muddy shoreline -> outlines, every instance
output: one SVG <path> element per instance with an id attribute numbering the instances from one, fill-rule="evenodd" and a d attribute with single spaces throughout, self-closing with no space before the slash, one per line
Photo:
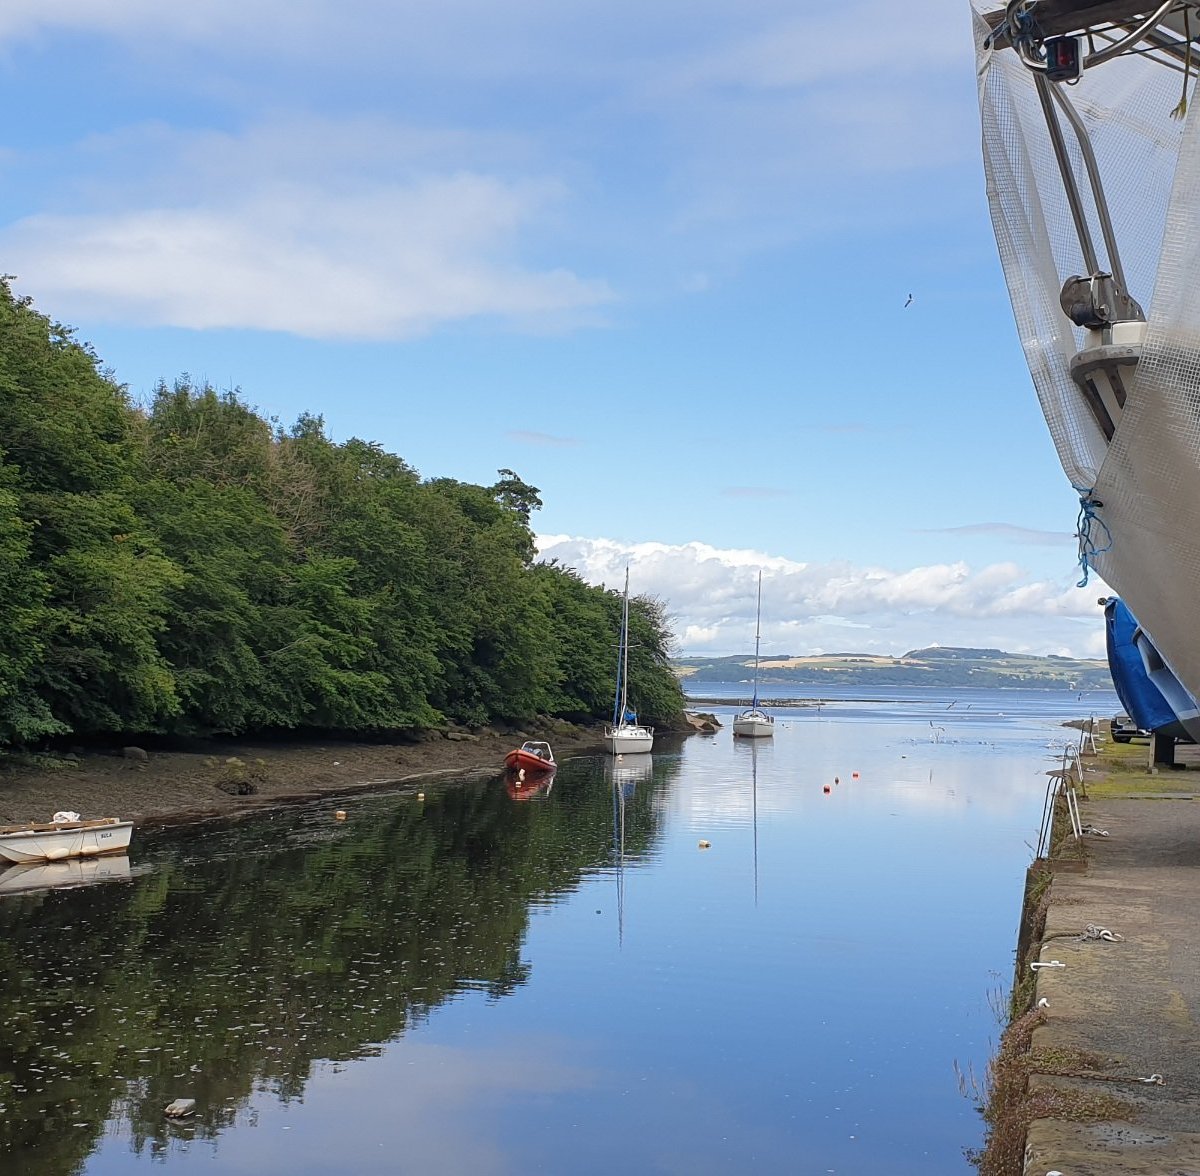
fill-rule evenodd
<path id="1" fill-rule="evenodd" d="M 213 742 L 197 750 L 145 750 L 145 758 L 95 753 L 66 758 L 39 757 L 33 762 L 9 762 L 0 766 L 0 825 L 48 820 L 55 811 L 71 810 L 85 817 L 119 816 L 144 829 L 214 820 L 229 820 L 283 805 L 431 781 L 442 775 L 503 768 L 503 756 L 526 737 L 549 738 L 557 758 L 602 752 L 602 727 L 568 729 L 565 725 L 556 731 L 528 736 L 519 734 L 446 732 L 417 743 L 354 742 L 333 740 L 302 743 L 233 740 Z"/>

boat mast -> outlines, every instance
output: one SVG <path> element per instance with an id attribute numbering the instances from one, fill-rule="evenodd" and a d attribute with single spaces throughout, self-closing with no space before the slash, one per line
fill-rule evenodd
<path id="1" fill-rule="evenodd" d="M 761 621 L 761 568 L 758 574 L 758 587 L 756 617 L 755 662 L 752 709 L 758 710 L 759 704 L 757 691 L 759 671 L 759 656 Z"/>
<path id="2" fill-rule="evenodd" d="M 618 650 L 617 681 L 614 702 L 613 727 L 623 725 L 626 706 L 627 665 L 628 593 L 629 569 L 627 565 L 626 572 L 621 625 Z"/>
<path id="3" fill-rule="evenodd" d="M 629 569 L 627 564 L 624 592 L 621 640 L 622 656 L 621 681 L 620 716 L 620 722 L 624 724 L 627 707 L 628 650 L 629 584 Z"/>

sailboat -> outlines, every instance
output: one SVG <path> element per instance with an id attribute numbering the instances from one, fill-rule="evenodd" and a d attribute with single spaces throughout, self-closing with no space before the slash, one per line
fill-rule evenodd
<path id="1" fill-rule="evenodd" d="M 629 570 L 627 566 L 623 599 L 622 620 L 618 653 L 617 680 L 612 723 L 606 726 L 604 740 L 606 752 L 615 755 L 649 753 L 653 748 L 654 728 L 639 723 L 635 712 L 629 707 L 627 695 L 628 670 L 629 584 Z"/>
<path id="2" fill-rule="evenodd" d="M 733 736 L 754 737 L 768 737 L 773 735 L 774 727 L 774 718 L 761 708 L 758 696 L 758 685 L 760 654 L 761 620 L 761 569 L 758 578 L 758 593 L 756 623 L 754 683 L 752 702 L 750 708 L 736 715 L 733 722 Z"/>

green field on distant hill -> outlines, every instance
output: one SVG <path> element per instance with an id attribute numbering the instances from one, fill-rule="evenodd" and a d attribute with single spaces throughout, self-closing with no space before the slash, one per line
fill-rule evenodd
<path id="1" fill-rule="evenodd" d="M 922 685 L 964 688 L 1010 688 L 1091 690 L 1113 688 L 1107 661 L 1005 653 L 995 649 L 934 647 L 907 652 L 899 657 L 846 653 L 819 655 L 773 655 L 760 660 L 759 684 L 792 685 Z M 734 682 L 743 680 L 754 670 L 751 654 L 720 657 L 679 657 L 671 663 L 685 685 L 701 682 Z"/>

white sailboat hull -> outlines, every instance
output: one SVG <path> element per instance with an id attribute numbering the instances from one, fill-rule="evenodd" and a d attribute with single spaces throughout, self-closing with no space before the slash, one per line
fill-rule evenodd
<path id="1" fill-rule="evenodd" d="M 613 755 L 651 753 L 653 746 L 654 728 L 641 725 L 621 724 L 616 726 L 608 726 L 605 731 L 604 742 L 606 751 Z"/>
<path id="2" fill-rule="evenodd" d="M 102 820 L 0 828 L 0 862 L 18 863 L 56 861 L 79 857 L 90 857 L 126 851 L 130 843 L 133 826 L 132 822 L 111 818 Z"/>
<path id="3" fill-rule="evenodd" d="M 755 738 L 774 736 L 774 718 L 760 710 L 750 710 L 736 716 L 733 721 L 733 734 L 737 736 Z"/>

